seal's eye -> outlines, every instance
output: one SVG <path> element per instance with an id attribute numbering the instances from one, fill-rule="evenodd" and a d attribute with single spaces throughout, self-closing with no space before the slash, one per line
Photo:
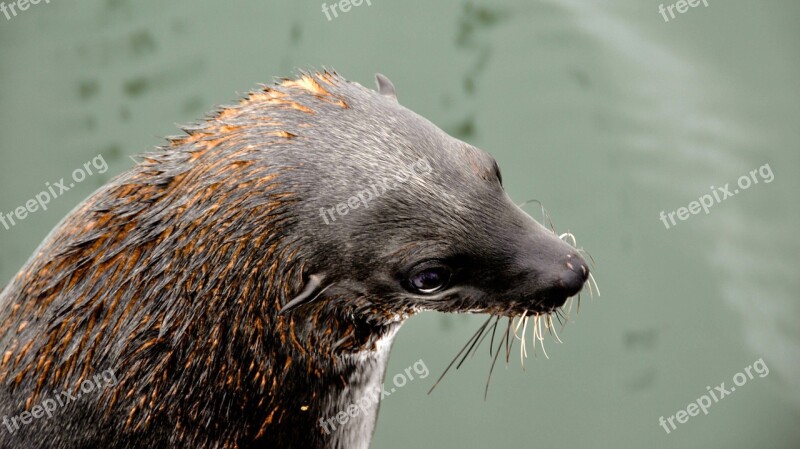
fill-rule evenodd
<path id="1" fill-rule="evenodd" d="M 426 264 L 414 271 L 408 279 L 408 287 L 412 292 L 422 294 L 431 294 L 439 291 L 443 289 L 449 284 L 451 277 L 451 272 L 446 266 Z"/>

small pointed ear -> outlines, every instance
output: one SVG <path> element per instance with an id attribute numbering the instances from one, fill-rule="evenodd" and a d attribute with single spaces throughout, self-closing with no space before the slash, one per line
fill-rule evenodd
<path id="1" fill-rule="evenodd" d="M 393 86 L 392 82 L 388 78 L 378 72 L 375 76 L 378 89 L 380 93 L 384 95 L 389 96 L 397 100 L 394 84 Z"/>
<path id="2" fill-rule="evenodd" d="M 279 312 L 279 315 L 290 311 L 302 305 L 312 302 L 331 285 L 321 287 L 324 280 L 324 275 L 314 275 L 310 276 L 308 281 L 303 291 L 297 296 L 283 306 Z"/>

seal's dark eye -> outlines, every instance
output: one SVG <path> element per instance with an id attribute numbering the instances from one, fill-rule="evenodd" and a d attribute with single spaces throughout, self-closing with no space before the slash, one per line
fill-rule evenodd
<path id="1" fill-rule="evenodd" d="M 430 294 L 441 290 L 447 286 L 451 277 L 451 271 L 446 267 L 439 265 L 437 266 L 428 266 L 414 272 L 408 279 L 408 286 L 412 292 L 422 294 Z"/>

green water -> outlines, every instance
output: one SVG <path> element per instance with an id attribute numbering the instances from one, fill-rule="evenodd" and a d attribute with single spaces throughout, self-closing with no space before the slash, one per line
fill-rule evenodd
<path id="1" fill-rule="evenodd" d="M 384 72 L 394 81 L 401 102 L 453 134 L 494 154 L 501 165 L 507 191 L 519 202 L 534 198 L 544 202 L 558 231 L 571 231 L 594 258 L 601 298 L 583 296 L 580 313 L 560 333 L 563 345 L 546 338 L 549 360 L 539 351 L 521 367 L 515 350 L 507 369 L 497 368 L 486 402 L 482 393 L 490 361 L 484 350 L 427 397 L 427 389 L 482 321 L 481 317 L 422 314 L 410 320 L 399 334 L 388 370 L 390 377 L 422 358 L 431 371 L 430 377 L 411 382 L 383 402 L 373 448 L 479 448 L 492 447 L 617 448 L 800 448 L 800 336 L 797 270 L 798 265 L 800 100 L 799 3 L 794 1 L 713 0 L 664 23 L 656 1 L 571 0 L 482 2 L 373 0 L 328 22 L 318 2 L 87 0 L 41 2 L 8 21 L 0 14 L 0 212 L 7 214 L 100 153 L 111 167 L 106 173 L 91 176 L 8 230 L 0 226 L 0 284 L 12 277 L 56 222 L 93 190 L 134 163 L 127 156 L 146 151 L 206 111 L 275 76 L 290 76 L 294 68 L 330 66 L 349 78 L 371 87 L 374 72 Z M 659 416 L 671 416 L 723 381 L 730 388 L 733 376 L 762 357 L 770 374 L 753 379 L 668 435 L 658 424 Z M 767 163 L 775 176 L 667 229 L 659 219 L 660 211 L 671 212 Z M 536 205 L 527 209 L 539 219 Z"/>

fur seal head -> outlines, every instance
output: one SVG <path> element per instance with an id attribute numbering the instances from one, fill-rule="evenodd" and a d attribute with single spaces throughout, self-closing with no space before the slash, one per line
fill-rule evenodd
<path id="1" fill-rule="evenodd" d="M 589 276 L 589 269 L 578 251 L 522 211 L 505 193 L 498 164 L 488 153 L 450 136 L 425 119 L 397 103 L 393 84 L 381 75 L 376 76 L 381 96 L 352 83 L 335 82 L 330 88 L 331 95 L 348 99 L 348 109 L 324 116 L 306 135 L 308 142 L 302 153 L 303 165 L 291 172 L 292 184 L 300 186 L 298 226 L 309 240 L 306 255 L 308 273 L 306 289 L 284 306 L 282 312 L 302 313 L 304 304 L 342 295 L 353 299 L 347 303 L 337 302 L 336 307 L 351 306 L 351 312 L 377 324 L 391 322 L 422 310 L 481 313 L 508 316 L 522 316 L 551 313 L 580 291 Z"/>

